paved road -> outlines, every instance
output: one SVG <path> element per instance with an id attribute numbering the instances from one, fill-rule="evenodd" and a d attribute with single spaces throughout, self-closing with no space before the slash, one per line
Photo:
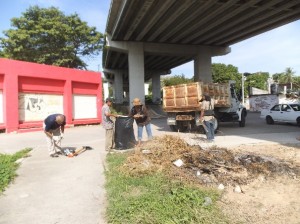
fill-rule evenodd
<path id="1" fill-rule="evenodd" d="M 63 147 L 77 147 L 87 145 L 93 147 L 93 150 L 87 151 L 75 158 L 62 157 L 56 158 L 49 158 L 47 151 L 45 137 L 43 132 L 36 132 L 16 134 L 0 134 L 0 153 L 13 153 L 27 147 L 33 148 L 31 157 L 24 159 L 18 171 L 19 175 L 0 198 L 0 224 L 42 224 L 105 224 L 105 193 L 104 186 L 105 182 L 104 171 L 104 162 L 106 154 L 104 150 L 105 133 L 101 126 L 97 125 L 95 126 L 84 126 L 66 129 Z M 246 127 L 240 128 L 237 123 L 221 123 L 219 132 L 216 136 L 216 145 L 224 147 L 232 147 L 243 144 L 262 144 L 260 143 L 272 144 L 276 143 L 283 144 L 300 144 L 296 139 L 300 134 L 297 126 L 284 124 L 266 125 L 264 121 L 259 118 L 259 113 L 249 113 L 247 120 Z M 201 143 L 200 139 L 205 137 L 204 135 L 192 133 L 175 133 L 170 131 L 165 118 L 161 119 L 152 119 L 154 137 L 165 134 L 178 135 L 188 141 L 196 144 Z M 146 139 L 146 134 L 144 130 L 144 136 Z"/>
<path id="2" fill-rule="evenodd" d="M 259 117 L 261 113 L 253 112 L 249 112 L 246 121 L 246 127 L 240 128 L 237 122 L 226 122 L 220 123 L 218 132 L 216 135 L 216 140 L 215 144 L 219 146 L 226 147 L 233 147 L 237 145 L 246 144 L 261 144 L 259 143 L 274 144 L 276 143 L 281 144 L 299 144 L 300 142 L 296 140 L 296 137 L 300 136 L 300 127 L 295 125 L 280 123 L 282 124 L 267 125 L 265 121 Z M 192 139 L 196 140 L 200 138 L 205 138 L 205 136 L 200 134 L 195 135 L 194 132 L 188 133 L 175 133 L 170 132 L 170 129 L 167 124 L 166 119 L 156 119 L 151 122 L 156 125 L 156 134 L 175 134 L 185 139 Z"/>
<path id="3" fill-rule="evenodd" d="M 105 219 L 104 214 L 105 210 L 104 171 L 103 161 L 106 155 L 104 148 L 104 132 L 103 128 L 99 126 L 85 126 L 66 129 L 62 146 L 67 148 L 83 146 L 87 145 L 93 147 L 93 150 L 87 151 L 77 157 L 71 158 L 63 156 L 56 158 L 52 158 L 48 156 L 45 137 L 43 132 L 37 132 L 14 134 L 0 134 L 0 152 L 12 153 L 27 147 L 33 148 L 31 157 L 24 159 L 18 171 L 18 176 L 15 181 L 0 197 L 0 224 L 57 224 L 105 224 Z"/>

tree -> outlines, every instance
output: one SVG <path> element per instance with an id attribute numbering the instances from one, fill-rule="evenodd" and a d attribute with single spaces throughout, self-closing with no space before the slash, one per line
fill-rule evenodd
<path id="1" fill-rule="evenodd" d="M 4 31 L 5 38 L 0 38 L 0 51 L 4 57 L 13 59 L 26 61 L 72 68 L 86 69 L 86 65 L 80 57 L 87 56 L 93 56 L 99 54 L 102 48 L 103 34 L 97 32 L 95 27 L 89 27 L 86 22 L 83 22 L 76 13 L 69 16 L 64 15 L 59 9 L 54 7 L 46 8 L 40 8 L 37 6 L 32 6 L 19 18 L 11 18 L 11 25 L 16 28 Z"/>
<path id="2" fill-rule="evenodd" d="M 290 83 L 290 87 L 291 91 L 293 89 L 292 86 L 293 81 L 295 72 L 291 69 L 293 68 L 287 67 L 289 68 L 286 68 L 283 76 L 281 80 L 280 79 L 281 83 Z"/>
<path id="3" fill-rule="evenodd" d="M 242 89 L 242 75 L 238 72 L 238 68 L 230 64 L 228 65 L 221 63 L 213 63 L 212 66 L 212 74 L 213 82 L 216 83 L 228 83 L 229 79 L 230 80 L 236 81 L 235 82 L 236 91 L 241 93 Z"/>
<path id="4" fill-rule="evenodd" d="M 251 87 L 253 87 L 264 90 L 267 90 L 267 81 L 269 77 L 269 73 L 267 72 L 256 72 L 258 73 L 253 73 L 248 76 L 247 75 L 247 80 L 245 81 L 245 85 L 247 85 L 246 94 L 250 95 L 249 91 Z"/>
<path id="5" fill-rule="evenodd" d="M 276 73 L 272 75 L 272 78 L 274 82 L 279 83 L 281 82 L 279 81 L 283 79 L 282 78 L 284 75 L 284 73 Z"/>
<path id="6" fill-rule="evenodd" d="M 169 86 L 181 84 L 189 83 L 193 82 L 193 78 L 186 78 L 183 74 L 181 75 L 176 75 L 162 78 L 162 86 Z"/>
<path id="7" fill-rule="evenodd" d="M 290 88 L 292 91 L 293 87 L 293 83 L 295 83 L 297 84 L 296 87 L 298 87 L 298 80 L 299 81 L 295 76 L 295 71 L 293 71 L 293 69 L 289 67 L 287 67 L 283 73 L 277 73 L 272 76 L 274 81 L 279 84 L 290 84 Z"/>
<path id="8" fill-rule="evenodd" d="M 235 83 L 241 83 L 241 74 L 239 74 L 238 69 L 238 68 L 230 64 L 228 65 L 220 63 L 213 63 L 212 66 L 212 76 L 213 82 L 218 83 L 226 83 L 230 80 L 233 80 L 237 82 Z"/>
<path id="9" fill-rule="evenodd" d="M 293 87 L 294 89 L 299 91 L 300 89 L 300 77 L 299 76 L 295 76 L 294 79 L 293 83 Z"/>

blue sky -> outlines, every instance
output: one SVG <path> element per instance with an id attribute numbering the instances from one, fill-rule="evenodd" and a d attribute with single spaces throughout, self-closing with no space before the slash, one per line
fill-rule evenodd
<path id="1" fill-rule="evenodd" d="M 231 53 L 227 55 L 212 58 L 212 63 L 218 63 L 231 64 L 237 67 L 240 73 L 248 72 L 252 73 L 257 72 L 268 72 L 271 74 L 283 72 L 288 67 L 292 68 L 296 75 L 300 75 L 300 20 L 286 25 L 236 44 L 231 46 Z M 53 6 L 57 7 L 67 15 L 77 12 L 82 20 L 87 22 L 89 26 L 95 26 L 99 32 L 104 33 L 110 4 L 110 0 L 1 0 L 0 3 L 1 12 L 0 17 L 0 36 L 3 36 L 3 31 L 11 28 L 9 20 L 13 17 L 20 17 L 22 12 L 25 12 L 30 6 L 37 5 L 41 7 L 48 7 Z M 193 76 L 193 63 L 191 62 L 172 69 L 172 74 L 183 74 L 187 77 Z M 102 61 L 101 56 L 91 59 L 85 59 L 88 65 L 88 69 L 96 71 L 101 70 Z"/>

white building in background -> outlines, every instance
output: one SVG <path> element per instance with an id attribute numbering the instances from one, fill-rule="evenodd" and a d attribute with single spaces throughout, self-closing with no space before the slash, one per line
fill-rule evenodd
<path id="1" fill-rule="evenodd" d="M 103 98 L 104 97 L 103 101 L 105 101 L 105 99 L 109 97 L 109 83 L 107 82 L 105 83 L 103 83 L 103 96 L 104 94 Z"/>
<path id="2" fill-rule="evenodd" d="M 146 83 L 144 85 L 144 91 L 145 95 L 149 95 L 149 85 L 150 84 Z"/>

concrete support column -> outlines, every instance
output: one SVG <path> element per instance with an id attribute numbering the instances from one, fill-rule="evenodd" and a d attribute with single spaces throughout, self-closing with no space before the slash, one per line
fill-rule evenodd
<path id="1" fill-rule="evenodd" d="M 153 74 L 152 77 L 152 102 L 155 103 L 159 104 L 161 101 L 161 90 L 160 75 L 158 72 L 157 74 Z"/>
<path id="2" fill-rule="evenodd" d="M 206 83 L 211 82 L 212 82 L 211 59 L 211 52 L 209 47 L 206 47 L 201 50 L 201 52 L 196 57 L 194 61 L 194 81 L 202 81 Z"/>
<path id="3" fill-rule="evenodd" d="M 134 98 L 138 97 L 144 105 L 145 101 L 144 84 L 144 57 L 143 44 L 141 43 L 129 43 L 128 61 L 129 67 L 129 103 L 130 107 L 132 106 L 132 102 Z"/>
<path id="4" fill-rule="evenodd" d="M 123 102 L 123 94 L 124 90 L 123 89 L 123 75 L 121 71 L 116 71 L 114 74 L 114 95 L 115 103 L 120 104 L 124 103 Z"/>

